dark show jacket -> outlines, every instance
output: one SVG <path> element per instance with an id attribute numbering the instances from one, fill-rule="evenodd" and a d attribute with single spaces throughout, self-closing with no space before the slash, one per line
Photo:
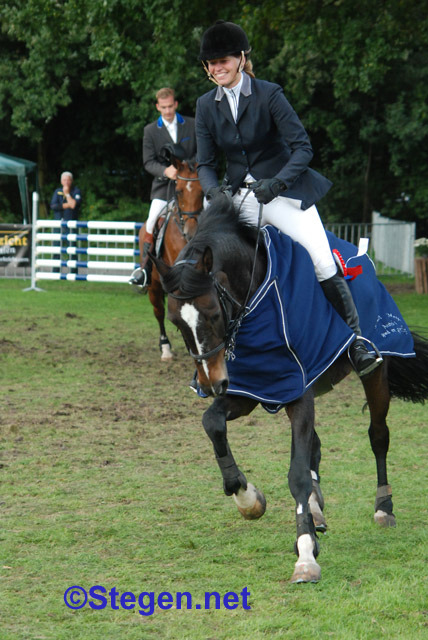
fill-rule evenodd
<path id="1" fill-rule="evenodd" d="M 243 82 L 239 99 L 237 122 L 234 122 L 224 90 L 220 86 L 198 98 L 196 110 L 196 127 L 198 172 L 205 194 L 210 187 L 219 186 L 216 171 L 216 158 L 219 148 L 225 152 L 227 163 L 227 180 L 235 193 L 249 172 L 255 179 L 278 177 L 288 188 L 281 195 L 302 201 L 301 208 L 307 209 L 327 193 L 332 184 L 329 180 L 308 166 L 313 154 L 309 138 L 297 115 L 285 97 L 280 85 L 252 78 L 243 72 Z"/>
<path id="2" fill-rule="evenodd" d="M 149 124 L 144 128 L 143 147 L 143 162 L 145 170 L 155 177 L 152 184 L 150 199 L 158 198 L 165 200 L 172 196 L 171 188 L 168 194 L 168 183 L 172 182 L 162 174 L 169 163 L 162 156 L 161 151 L 163 146 L 167 143 L 174 143 L 165 125 L 161 116 L 156 121 Z M 183 147 L 186 153 L 186 158 L 190 160 L 195 160 L 196 152 L 195 119 L 190 117 L 184 117 L 177 113 L 177 143 Z"/>
<path id="3" fill-rule="evenodd" d="M 62 205 L 67 202 L 66 198 L 64 195 L 62 186 L 55 190 L 51 200 L 50 207 L 54 214 L 54 219 L 77 220 L 82 201 L 81 198 L 81 193 L 79 188 L 72 185 L 70 191 L 71 197 L 76 200 L 76 207 L 73 209 L 69 208 L 63 209 Z"/>

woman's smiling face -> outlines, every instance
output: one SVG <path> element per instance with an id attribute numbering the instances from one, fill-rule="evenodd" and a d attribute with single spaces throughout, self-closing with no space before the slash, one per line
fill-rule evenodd
<path id="1" fill-rule="evenodd" d="M 241 77 L 240 68 L 240 57 L 232 56 L 226 56 L 221 58 L 208 61 L 208 70 L 219 85 L 228 88 L 232 88 L 239 82 Z"/>

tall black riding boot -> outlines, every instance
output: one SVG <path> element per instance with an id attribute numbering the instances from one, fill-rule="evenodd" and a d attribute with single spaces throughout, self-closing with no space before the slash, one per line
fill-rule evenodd
<path id="1" fill-rule="evenodd" d="M 153 249 L 153 243 L 149 242 L 144 242 L 143 249 L 143 253 L 141 261 L 141 266 L 134 270 L 129 281 L 128 280 L 129 284 L 137 285 L 145 289 L 150 286 L 151 282 L 152 263 L 148 255 Z"/>
<path id="2" fill-rule="evenodd" d="M 351 361 L 356 371 L 360 377 L 364 376 L 370 373 L 380 365 L 382 361 L 382 357 L 378 354 L 369 353 L 365 341 L 362 339 L 358 313 L 353 300 L 350 290 L 346 281 L 341 275 L 337 274 L 332 277 L 320 283 L 326 297 L 357 337 L 351 345 L 349 351 Z"/>

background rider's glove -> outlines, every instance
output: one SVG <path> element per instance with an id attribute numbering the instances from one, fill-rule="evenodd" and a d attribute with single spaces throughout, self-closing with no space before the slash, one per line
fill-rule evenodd
<path id="1" fill-rule="evenodd" d="M 210 201 L 220 195 L 226 196 L 226 197 L 230 198 L 232 197 L 232 193 L 231 188 L 229 185 L 222 185 L 218 187 L 213 187 L 208 190 L 206 194 L 206 198 L 209 202 Z"/>
<path id="2" fill-rule="evenodd" d="M 281 191 L 285 191 L 286 187 L 283 182 L 277 178 L 272 178 L 270 179 L 262 179 L 257 181 L 253 183 L 252 188 L 253 191 L 257 200 L 261 204 L 267 204 L 273 200 Z"/>

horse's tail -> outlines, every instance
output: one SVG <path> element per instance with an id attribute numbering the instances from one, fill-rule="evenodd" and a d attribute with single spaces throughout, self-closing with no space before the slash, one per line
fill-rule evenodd
<path id="1" fill-rule="evenodd" d="M 423 404 L 428 398 L 428 340 L 420 335 L 412 331 L 412 335 L 414 340 L 414 350 L 416 354 L 416 358 L 404 358 L 395 356 L 391 357 L 388 363 L 388 379 L 391 396 L 399 398 L 406 401 L 418 402 Z"/>

